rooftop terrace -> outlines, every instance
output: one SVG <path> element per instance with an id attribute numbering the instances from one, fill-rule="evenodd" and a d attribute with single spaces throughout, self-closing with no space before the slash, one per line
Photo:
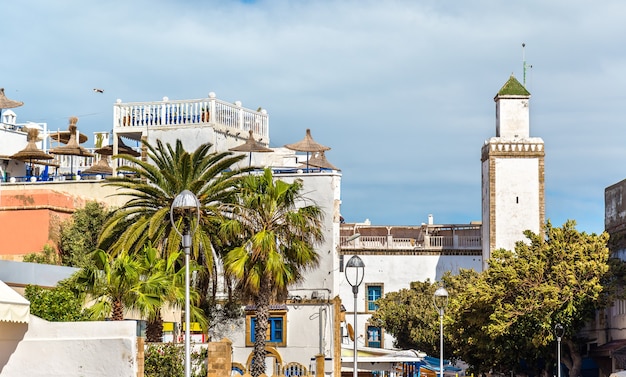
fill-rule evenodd
<path id="1" fill-rule="evenodd" d="M 241 102 L 237 101 L 233 104 L 216 98 L 215 93 L 210 93 L 208 98 L 185 100 L 170 100 L 165 96 L 162 101 L 150 102 L 140 102 L 124 103 L 119 99 L 113 108 L 113 118 L 114 134 L 119 134 L 132 139 L 139 140 L 144 129 L 160 129 L 174 126 L 179 127 L 209 125 L 217 130 L 234 135 L 238 133 L 247 135 L 249 130 L 253 131 L 256 140 L 261 139 L 262 144 L 269 145 L 269 116 L 264 109 L 253 110 L 242 107 Z"/>

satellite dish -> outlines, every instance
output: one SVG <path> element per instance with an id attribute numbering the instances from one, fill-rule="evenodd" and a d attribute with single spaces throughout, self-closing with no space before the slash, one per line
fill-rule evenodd
<path id="1" fill-rule="evenodd" d="M 353 326 L 351 324 L 347 324 L 348 335 L 349 335 L 350 340 L 354 341 L 355 339 Z"/>

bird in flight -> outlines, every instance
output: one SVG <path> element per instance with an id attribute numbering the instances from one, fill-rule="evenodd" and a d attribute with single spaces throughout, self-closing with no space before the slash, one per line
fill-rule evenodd
<path id="1" fill-rule="evenodd" d="M 104 91 L 104 89 L 95 88 L 92 90 L 96 93 L 103 93 Z"/>

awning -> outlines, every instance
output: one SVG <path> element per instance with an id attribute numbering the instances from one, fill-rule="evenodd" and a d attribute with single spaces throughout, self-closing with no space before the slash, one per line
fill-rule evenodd
<path id="1" fill-rule="evenodd" d="M 615 340 L 604 344 L 590 351 L 590 355 L 593 357 L 612 357 L 613 354 L 618 353 L 624 353 L 626 346 L 626 339 L 618 339 L 620 340 Z"/>
<path id="2" fill-rule="evenodd" d="M 28 323 L 29 317 L 30 316 L 29 301 L 24 298 L 0 280 L 0 321 L 11 322 Z"/>

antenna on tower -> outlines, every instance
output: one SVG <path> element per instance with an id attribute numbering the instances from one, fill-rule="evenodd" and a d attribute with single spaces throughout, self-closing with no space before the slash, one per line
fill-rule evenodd
<path id="1" fill-rule="evenodd" d="M 532 68 L 532 65 L 528 65 L 526 62 L 525 57 L 525 43 L 522 43 L 522 51 L 523 69 L 523 86 L 526 87 L 526 74 L 527 68 Z"/>

